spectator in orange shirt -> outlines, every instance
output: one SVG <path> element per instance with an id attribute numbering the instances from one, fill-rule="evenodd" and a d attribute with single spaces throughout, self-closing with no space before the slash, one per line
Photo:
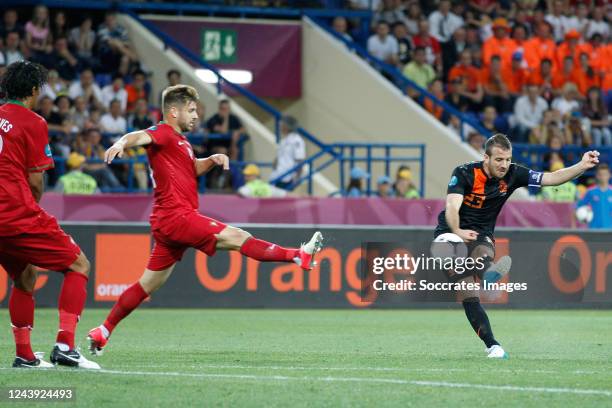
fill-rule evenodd
<path id="1" fill-rule="evenodd" d="M 145 89 L 146 75 L 142 70 L 138 70 L 133 73 L 132 79 L 133 77 L 132 83 L 126 86 L 125 89 L 127 93 L 127 107 L 126 112 L 130 113 L 133 112 L 136 103 L 139 99 L 143 98 L 148 101 L 148 96 Z"/>
<path id="2" fill-rule="evenodd" d="M 591 37 L 590 42 L 591 47 L 590 58 L 591 65 L 596 72 L 600 73 L 610 69 L 610 61 L 612 61 L 612 46 L 603 44 L 603 38 L 601 34 L 597 33 Z"/>
<path id="3" fill-rule="evenodd" d="M 483 69 L 483 74 L 482 78 L 485 95 L 484 101 L 485 105 L 492 105 L 500 112 L 506 112 L 511 110 L 510 95 L 508 88 L 502 74 L 502 68 L 501 57 L 495 54 L 490 61 L 489 67 Z"/>
<path id="4" fill-rule="evenodd" d="M 470 110 L 477 110 L 484 95 L 481 83 L 480 75 L 478 69 L 472 66 L 472 58 L 470 50 L 465 49 L 461 52 L 459 62 L 449 71 L 448 81 L 454 83 L 459 80 L 463 85 L 461 88 L 461 95 L 467 98 L 471 101 Z"/>
<path id="5" fill-rule="evenodd" d="M 434 103 L 434 101 L 426 97 L 424 101 L 424 106 L 428 112 L 429 112 L 439 120 L 442 120 L 444 109 L 439 105 Z M 437 79 L 432 82 L 429 87 L 429 92 L 439 99 L 439 100 L 444 101 L 445 97 L 443 83 L 441 80 Z"/>
<path id="6" fill-rule="evenodd" d="M 508 37 L 510 30 L 510 26 L 505 18 L 498 18 L 493 21 L 492 27 L 494 35 L 485 41 L 483 45 L 483 60 L 486 66 L 494 55 L 500 55 L 503 64 L 510 65 L 511 56 L 516 47 L 515 41 Z"/>
<path id="7" fill-rule="evenodd" d="M 563 62 L 563 68 L 554 74 L 552 84 L 554 93 L 561 94 L 561 89 L 565 84 L 570 82 L 575 84 L 578 83 L 578 77 L 577 72 L 575 68 L 573 56 L 566 56 Z"/>
<path id="8" fill-rule="evenodd" d="M 553 99 L 552 84 L 555 72 L 553 68 L 552 60 L 546 58 L 541 61 L 540 66 L 538 70 L 531 73 L 527 82 L 537 86 L 538 86 L 539 92 L 540 95 L 549 102 Z"/>
<path id="9" fill-rule="evenodd" d="M 575 30 L 570 30 L 565 36 L 565 41 L 558 46 L 556 51 L 556 55 L 558 67 L 564 65 L 564 60 L 567 56 L 571 56 L 574 60 L 575 67 L 579 64 L 579 56 L 581 52 L 585 52 L 590 53 L 591 49 L 591 45 L 587 43 L 581 44 L 579 42 L 581 36 L 579 32 Z"/>
<path id="10" fill-rule="evenodd" d="M 460 54 L 459 61 L 453 66 L 449 72 L 448 79 L 450 83 L 457 78 L 461 78 L 465 84 L 468 91 L 475 92 L 480 81 L 478 69 L 472 65 L 472 58 L 470 50 L 464 49 Z"/>
<path id="11" fill-rule="evenodd" d="M 522 94 L 524 85 L 526 84 L 528 77 L 526 70 L 522 68 L 523 60 L 523 56 L 521 52 L 517 51 L 512 56 L 511 66 L 501 70 L 503 78 L 506 84 L 511 97 L 514 100 Z"/>
<path id="12" fill-rule="evenodd" d="M 521 24 L 515 24 L 512 29 L 511 37 L 515 44 L 515 48 L 512 54 L 513 57 L 519 51 L 522 55 L 525 51 L 525 48 L 528 37 L 528 32 L 526 26 Z M 527 66 L 525 62 L 525 67 Z"/>
<path id="13" fill-rule="evenodd" d="M 601 84 L 601 80 L 600 76 L 593 68 L 590 64 L 589 57 L 587 53 L 584 52 L 580 54 L 580 65 L 576 72 L 578 90 L 582 96 L 586 96 L 589 89 L 593 87 L 599 88 Z"/>
<path id="14" fill-rule="evenodd" d="M 538 69 L 542 60 L 547 59 L 554 63 L 555 59 L 555 54 L 556 46 L 551 34 L 552 30 L 550 24 L 544 22 L 537 25 L 537 36 L 534 37 L 526 41 L 525 46 L 524 57 L 529 68 L 534 71 Z"/>

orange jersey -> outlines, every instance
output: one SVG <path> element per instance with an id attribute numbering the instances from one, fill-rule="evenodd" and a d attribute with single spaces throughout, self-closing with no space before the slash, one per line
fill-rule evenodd
<path id="1" fill-rule="evenodd" d="M 457 64 L 449 71 L 448 80 L 450 82 L 457 78 L 463 78 L 463 82 L 466 83 L 467 87 L 469 91 L 474 91 L 480 82 L 480 75 L 478 69 L 474 67 L 470 66 L 466 67 L 461 64 Z"/>
<path id="2" fill-rule="evenodd" d="M 500 56 L 502 65 L 510 65 L 512 55 L 517 48 L 515 41 L 507 37 L 500 40 L 493 36 L 486 40 L 483 45 L 482 51 L 483 65 L 488 66 L 492 57 L 496 55 Z"/>
<path id="3" fill-rule="evenodd" d="M 529 74 L 528 81 L 528 83 L 538 85 L 536 86 L 541 86 L 546 82 L 547 82 L 552 85 L 553 80 L 555 73 L 554 69 L 550 75 L 550 76 L 546 77 L 546 78 L 542 75 L 540 70 L 536 70 Z"/>
<path id="4" fill-rule="evenodd" d="M 584 69 L 577 69 L 576 72 L 576 76 L 578 89 L 581 94 L 585 96 L 591 87 L 601 87 L 601 78 L 600 73 L 594 70 L 593 74 L 590 77 Z"/>
<path id="5" fill-rule="evenodd" d="M 552 81 L 552 85 L 554 89 L 559 89 L 563 87 L 566 83 L 570 82 L 578 85 L 580 80 L 579 74 L 577 70 L 573 70 L 571 73 L 567 74 L 562 71 L 563 70 L 558 70 L 553 77 Z"/>
<path id="6" fill-rule="evenodd" d="M 584 43 L 578 44 L 572 51 L 570 48 L 568 43 L 564 42 L 557 47 L 556 54 L 556 62 L 558 67 L 563 67 L 564 59 L 568 56 L 574 57 L 573 58 L 575 66 L 579 66 L 580 62 L 580 53 L 586 53 L 590 55 L 592 51 L 592 47 L 589 43 Z"/>
<path id="7" fill-rule="evenodd" d="M 556 46 L 554 41 L 550 39 L 544 40 L 538 37 L 535 37 L 525 42 L 524 50 L 524 54 L 523 56 L 527 63 L 529 68 L 535 71 L 539 69 L 541 61 L 546 58 L 550 59 L 554 66 L 556 64 L 556 60 L 555 56 Z"/>
<path id="8" fill-rule="evenodd" d="M 528 80 L 528 72 L 524 69 L 520 68 L 517 70 L 512 70 L 512 67 L 508 67 L 502 70 L 502 77 L 507 86 L 509 92 L 513 94 L 520 94 Z"/>

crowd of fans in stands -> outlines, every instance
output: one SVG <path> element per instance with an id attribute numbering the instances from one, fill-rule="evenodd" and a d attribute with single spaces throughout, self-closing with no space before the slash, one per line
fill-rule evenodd
<path id="1" fill-rule="evenodd" d="M 42 64 L 49 70 L 48 81 L 41 93 L 37 111 L 48 123 L 51 150 L 54 156 L 65 160 L 56 160 L 58 169 L 49 172 L 48 184 L 52 187 L 57 184 L 63 166 L 83 180 L 82 173 L 95 179 L 94 191 L 120 191 L 128 186 L 144 190 L 150 186 L 147 174 L 144 148 L 133 149 L 127 154 L 142 161 L 133 166 L 131 171 L 125 162 L 108 166 L 101 162 L 106 147 L 118 137 L 129 131 L 148 128 L 162 119 L 159 107 L 162 98 L 152 96 L 148 77 L 130 44 L 127 31 L 118 21 L 117 14 L 108 11 L 97 26 L 93 23 L 98 16 L 80 15 L 76 21 L 68 20 L 68 14 L 61 10 L 51 13 L 45 5 L 34 7 L 31 16 L 19 15 L 17 9 L 5 9 L 0 22 L 0 74 L 13 62 L 25 59 Z M 237 156 L 237 140 L 244 129 L 238 118 L 230 112 L 228 101 L 221 101 L 219 111 L 206 121 L 202 119 L 194 134 L 201 136 L 211 133 L 229 135 L 227 139 L 208 140 L 204 137 L 202 143 L 194 145 L 194 150 L 198 156 L 221 152 L 229 154 L 234 160 Z M 232 191 L 231 180 L 214 175 L 207 179 L 208 188 Z M 168 85 L 176 85 L 182 80 L 179 70 L 173 69 L 167 72 Z M 69 180 L 65 180 L 56 187 L 64 191 Z M 200 105 L 199 112 L 200 118 L 205 118 L 204 106 Z"/>
<path id="2" fill-rule="evenodd" d="M 370 54 L 398 68 L 406 77 L 438 98 L 471 116 L 490 132 L 500 131 L 509 134 L 513 142 L 548 145 L 612 145 L 612 136 L 608 115 L 612 102 L 612 51 L 610 22 L 612 7 L 606 0 L 534 0 L 504 1 L 481 0 L 457 1 L 375 0 L 371 2 L 352 0 L 352 5 L 358 8 L 373 7 L 372 35 L 367 39 L 367 49 Z M 437 104 L 412 89 L 407 93 L 417 100 L 433 115 L 459 133 L 460 128 L 458 119 L 448 114 Z M 467 125 L 463 130 L 469 144 L 480 150 L 484 137 Z M 346 38 L 350 38 L 349 23 L 342 17 L 336 17 L 332 27 Z"/>
<path id="3" fill-rule="evenodd" d="M 471 0 L 466 2 L 401 0 L 346 0 L 354 8 L 373 7 L 372 35 L 366 39 L 368 52 L 380 59 L 395 66 L 408 78 L 431 94 L 477 120 L 488 131 L 509 133 L 513 142 L 543 145 L 556 149 L 569 145 L 612 145 L 609 114 L 612 103 L 612 52 L 610 22 L 612 8 L 606 0 L 527 0 L 511 1 Z M 130 44 L 127 31 L 119 22 L 116 14 L 74 16 L 60 10 L 51 12 L 42 4 L 26 12 L 5 8 L 0 23 L 0 72 L 12 62 L 27 58 L 49 68 L 49 81 L 42 92 L 38 111 L 49 123 L 50 143 L 54 156 L 63 158 L 73 173 L 89 175 L 101 191 L 121 189 L 131 184 L 143 190 L 149 187 L 143 149 L 133 149 L 128 155 L 143 161 L 130 168 L 121 162 L 110 166 L 82 159 L 100 159 L 114 135 L 148 127 L 160 120 L 160 95 L 152 95 L 147 73 Z M 217 112 L 198 126 L 198 134 L 226 134 L 227 138 L 207 139 L 193 147 L 198 156 L 222 152 L 234 159 L 238 158 L 239 142 L 245 131 L 239 119 L 231 113 L 229 101 L 221 101 Z M 297 123 L 294 118 L 285 118 L 274 175 L 280 175 L 306 158 L 304 142 L 295 130 Z M 434 101 L 412 89 L 408 94 L 456 133 L 466 134 L 466 143 L 481 152 L 485 136 L 450 115 Z M 394 181 L 385 176 L 377 179 L 378 195 L 413 198 L 418 195 L 408 168 L 399 168 Z M 248 167 L 239 178 L 257 182 L 244 191 L 280 194 L 277 190 L 261 185 L 258 168 Z M 363 181 L 370 176 L 353 168 L 350 184 L 343 190 L 350 196 L 364 195 Z M 237 186 L 220 171 L 207 179 L 208 188 L 230 191 Z M 569 163 L 569 158 L 554 152 L 546 156 L 545 171 Z M 333 22 L 333 28 L 347 39 L 351 39 L 350 21 L 338 16 Z M 297 172 L 280 179 L 275 187 L 289 188 L 302 174 Z M 59 174 L 49 173 L 49 184 L 65 190 L 68 180 L 58 183 Z M 174 69 L 167 72 L 168 85 L 181 82 L 181 73 Z M 201 118 L 206 117 L 202 104 L 198 112 Z"/>

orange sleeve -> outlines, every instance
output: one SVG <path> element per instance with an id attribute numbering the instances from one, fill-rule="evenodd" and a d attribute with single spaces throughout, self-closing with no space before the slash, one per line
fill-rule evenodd
<path id="1" fill-rule="evenodd" d="M 453 66 L 450 70 L 448 76 L 448 82 L 452 82 L 455 78 L 461 76 L 459 73 L 460 68 L 457 66 Z"/>
<path id="2" fill-rule="evenodd" d="M 539 71 L 535 71 L 531 73 L 528 79 L 528 82 L 535 85 L 540 86 L 543 84 L 543 80 L 541 76 Z"/>
<path id="3" fill-rule="evenodd" d="M 601 85 L 602 89 L 606 92 L 612 90 L 612 71 L 608 70 L 604 75 Z"/>
<path id="4" fill-rule="evenodd" d="M 573 75 L 572 75 L 580 93 L 584 96 L 586 93 L 588 89 L 588 81 L 586 73 L 582 69 L 578 69 L 573 72 Z"/>
<path id="5" fill-rule="evenodd" d="M 555 58 L 558 69 L 563 69 L 563 61 L 565 57 L 568 53 L 567 44 L 563 43 L 561 45 L 557 47 L 555 55 Z"/>
<path id="6" fill-rule="evenodd" d="M 490 60 L 493 55 L 493 50 L 496 49 L 494 42 L 496 42 L 496 38 L 492 37 L 488 39 L 483 43 L 482 52 L 482 58 L 483 66 L 488 66 L 490 62 Z"/>
<path id="7" fill-rule="evenodd" d="M 552 85 L 554 89 L 558 89 L 560 88 L 564 85 L 565 81 L 565 79 L 562 73 L 560 72 L 556 72 L 553 76 L 552 81 Z"/>

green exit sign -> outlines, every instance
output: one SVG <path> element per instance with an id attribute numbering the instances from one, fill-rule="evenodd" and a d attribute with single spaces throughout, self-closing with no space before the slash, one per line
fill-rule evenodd
<path id="1" fill-rule="evenodd" d="M 237 33 L 235 30 L 225 29 L 203 29 L 201 37 L 202 39 L 202 56 L 205 61 L 219 63 L 235 63 L 237 59 Z"/>

